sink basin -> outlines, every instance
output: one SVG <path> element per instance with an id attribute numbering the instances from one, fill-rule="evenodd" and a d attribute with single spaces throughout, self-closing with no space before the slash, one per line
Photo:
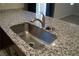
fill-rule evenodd
<path id="1" fill-rule="evenodd" d="M 33 48 L 36 49 L 40 49 L 47 45 L 51 44 L 56 38 L 56 35 L 53 34 L 44 30 L 44 29 L 38 27 L 30 23 L 26 22 L 23 22 L 25 23 L 15 25 L 10 27 L 13 31 L 14 32 L 19 36 L 27 43 Z"/>

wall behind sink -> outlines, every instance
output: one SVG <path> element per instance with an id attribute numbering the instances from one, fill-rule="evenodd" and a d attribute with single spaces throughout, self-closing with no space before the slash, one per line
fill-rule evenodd
<path id="1" fill-rule="evenodd" d="M 0 10 L 13 9 L 17 9 L 24 8 L 24 4 L 22 3 L 0 3 Z"/>
<path id="2" fill-rule="evenodd" d="M 75 3 L 74 6 L 74 15 L 75 15 L 79 16 L 79 3 Z"/>
<path id="3" fill-rule="evenodd" d="M 57 18 L 62 18 L 66 16 L 72 15 L 73 11 L 73 6 L 74 8 L 73 4 L 71 7 L 70 3 L 56 3 L 55 6 L 54 17 Z"/>

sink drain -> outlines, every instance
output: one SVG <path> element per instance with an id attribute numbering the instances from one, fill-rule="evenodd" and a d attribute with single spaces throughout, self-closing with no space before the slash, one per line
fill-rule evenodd
<path id="1" fill-rule="evenodd" d="M 31 42 L 28 44 L 32 47 L 34 47 L 34 43 L 32 42 Z"/>

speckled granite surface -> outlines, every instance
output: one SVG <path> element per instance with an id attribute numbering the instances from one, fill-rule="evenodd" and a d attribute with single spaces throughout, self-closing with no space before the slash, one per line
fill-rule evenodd
<path id="1" fill-rule="evenodd" d="M 52 32 L 52 33 L 57 35 L 57 39 L 51 44 L 51 48 L 50 49 L 46 48 L 46 47 L 40 50 L 34 49 L 29 46 L 26 42 L 23 41 L 25 40 L 23 40 L 10 29 L 10 26 L 14 26 L 13 25 L 25 22 L 27 22 L 33 19 L 34 16 L 35 18 L 35 14 L 34 13 L 20 10 L 9 10 L 7 11 L 0 11 L 0 25 L 1 27 L 7 34 L 12 40 L 22 51 L 23 53 L 24 51 L 25 55 L 30 55 L 34 56 L 32 55 L 36 56 L 34 55 L 39 56 L 49 56 L 53 55 L 51 56 L 56 55 L 79 55 L 79 25 L 73 24 L 69 22 L 65 22 L 65 21 L 53 18 L 46 17 L 46 24 L 47 24 L 55 28 L 55 30 L 50 32 Z M 50 18 L 50 22 L 49 20 Z"/>

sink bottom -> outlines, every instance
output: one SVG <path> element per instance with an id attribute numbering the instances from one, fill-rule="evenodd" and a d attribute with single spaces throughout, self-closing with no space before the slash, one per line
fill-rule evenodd
<path id="1" fill-rule="evenodd" d="M 22 32 L 18 34 L 29 46 L 35 49 L 40 49 L 44 48 L 44 44 L 42 44 L 38 41 L 36 40 L 38 39 L 36 39 L 29 33 L 25 31 L 23 32 Z"/>

